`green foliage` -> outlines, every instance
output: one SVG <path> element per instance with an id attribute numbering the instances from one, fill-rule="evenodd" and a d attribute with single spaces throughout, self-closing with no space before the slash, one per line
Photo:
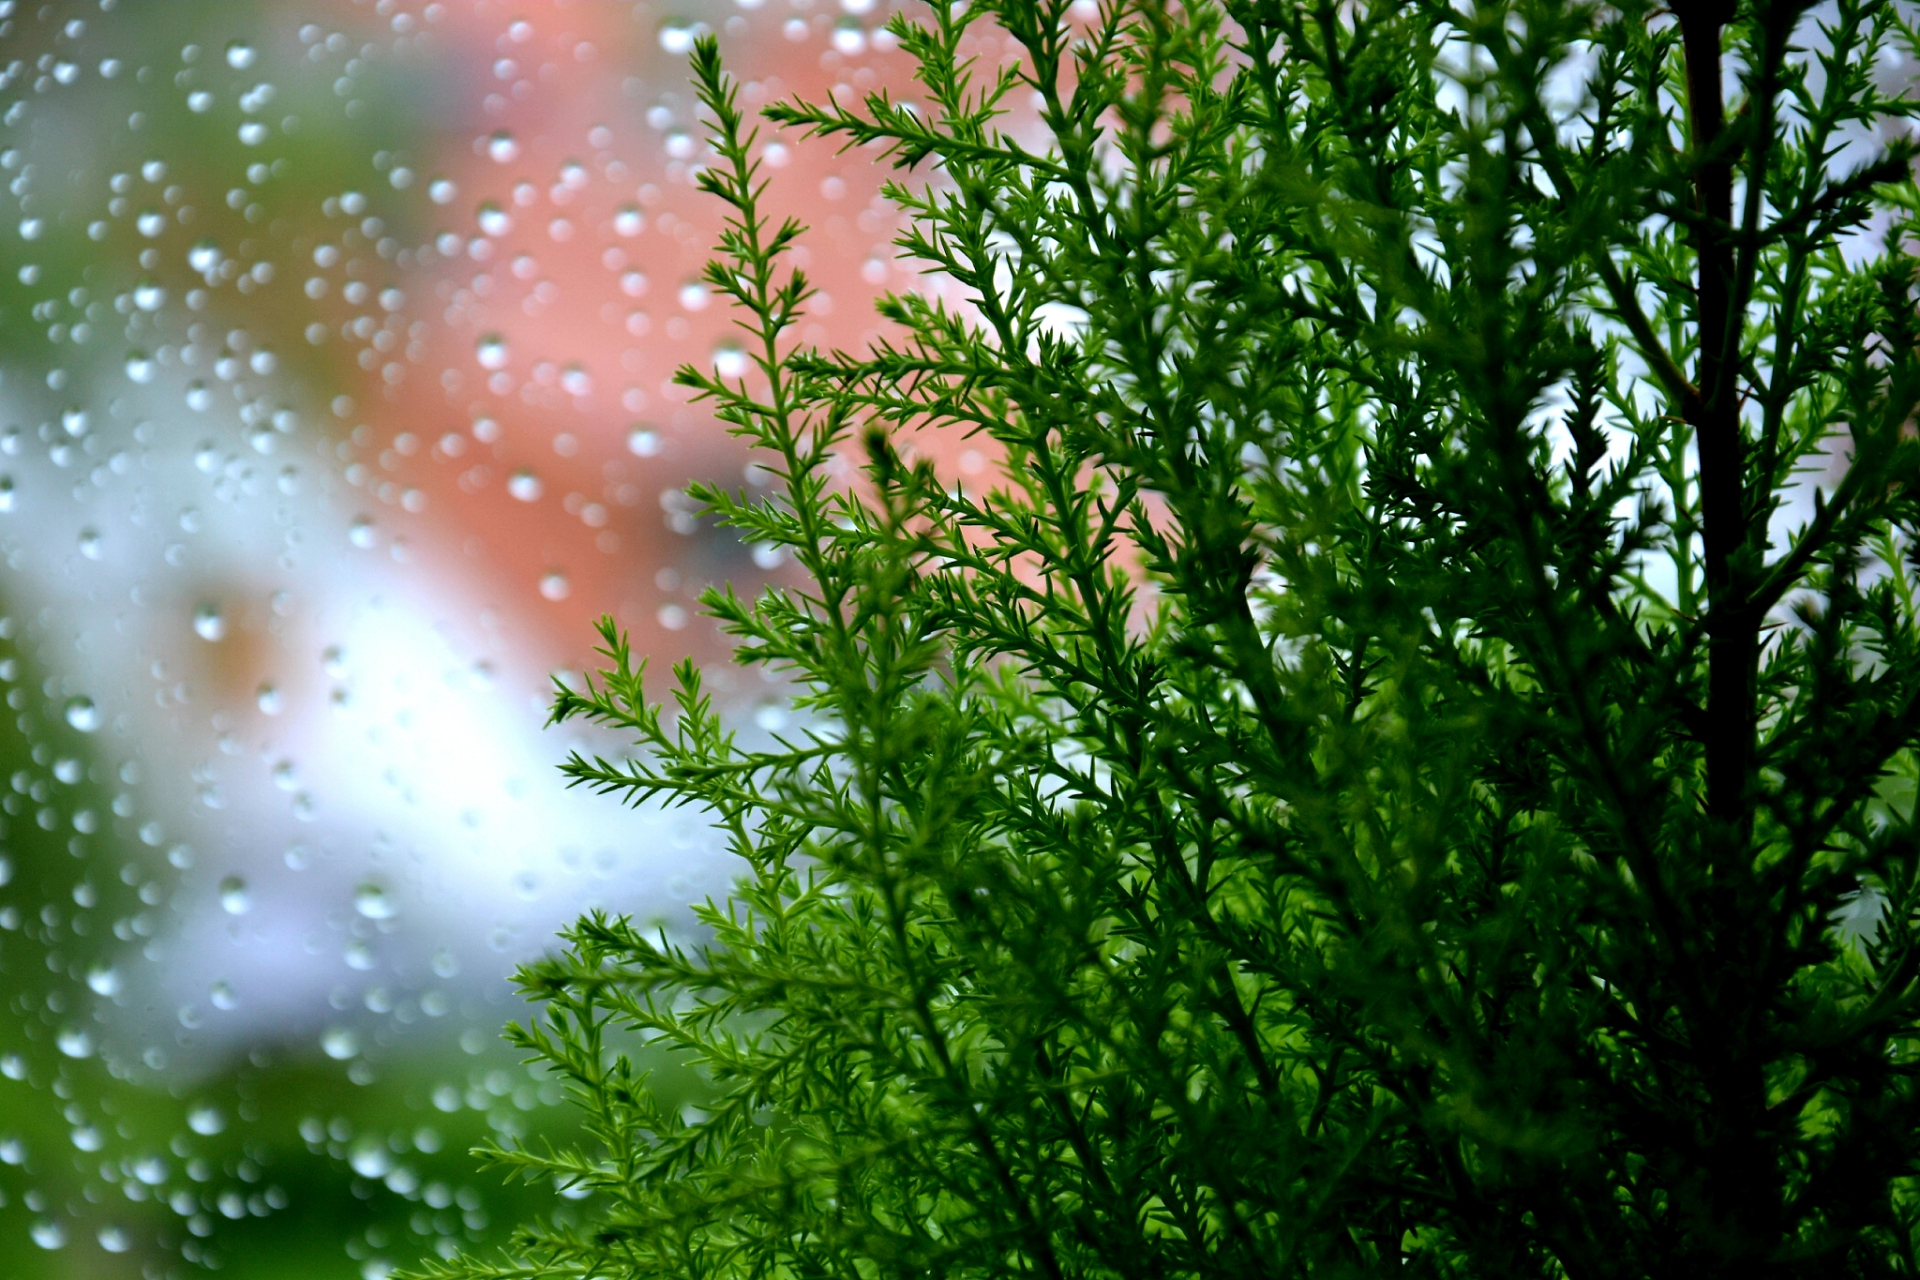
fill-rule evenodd
<path id="1" fill-rule="evenodd" d="M 1362 4 L 1113 0 L 1085 24 L 1060 0 L 979 0 L 892 22 L 926 100 L 778 105 L 773 122 L 883 152 L 927 181 L 888 189 L 911 220 L 900 249 L 965 294 L 889 297 L 889 337 L 863 354 L 795 349 L 810 285 L 781 262 L 800 230 L 767 214 L 754 140 L 710 42 L 693 61 L 719 158 L 700 180 L 731 212 L 709 282 L 743 310 L 753 368 L 740 381 L 681 371 L 785 484 L 777 500 L 702 494 L 745 538 L 786 548 L 807 585 L 705 602 L 753 663 L 792 677 L 807 727 L 765 748 L 731 734 L 689 664 L 662 705 L 610 623 L 601 680 L 558 691 L 554 712 L 628 730 L 644 753 L 566 765 L 580 785 L 710 813 L 746 870 L 693 945 L 595 914 L 521 980 L 543 1011 L 516 1039 L 568 1080 L 587 1118 L 579 1147 L 492 1153 L 506 1170 L 591 1191 L 587 1226 L 524 1228 L 514 1258 L 433 1269 L 448 1277 L 1912 1275 L 1920 1223 L 1920 854 L 1913 803 L 1920 706 L 1917 287 L 1908 102 L 1880 81 L 1917 52 L 1901 8 L 1879 2 Z M 931 433 L 984 435 L 999 469 L 986 490 L 951 487 L 911 446 Z M 662 1106 L 622 1045 L 672 1048 L 712 1082 L 703 1111 Z M 968 36 L 996 28 L 1024 51 L 1016 66 L 979 66 Z"/>

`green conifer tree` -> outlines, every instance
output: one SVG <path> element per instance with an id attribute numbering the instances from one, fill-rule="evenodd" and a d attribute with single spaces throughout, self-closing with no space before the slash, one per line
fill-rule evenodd
<path id="1" fill-rule="evenodd" d="M 739 308 L 752 346 L 744 379 L 681 371 L 782 482 L 769 502 L 706 489 L 715 514 L 798 561 L 806 587 L 705 597 L 739 654 L 795 680 L 805 727 L 767 749 L 741 745 L 686 664 L 662 704 L 610 623 L 600 679 L 558 692 L 554 710 L 632 732 L 643 754 L 566 766 L 583 786 L 708 812 L 745 869 L 692 946 L 595 914 L 521 977 L 541 1016 L 513 1034 L 568 1081 L 586 1116 L 576 1148 L 493 1152 L 507 1171 L 589 1190 L 585 1226 L 529 1225 L 509 1258 L 432 1268 L 459 1277 L 1556 1277 L 1913 1275 L 1920 1267 L 1920 849 L 1914 817 L 1920 694 L 1917 194 L 1901 80 L 1919 52 L 1906 7 L 1881 2 L 1110 0 L 1089 20 L 1063 0 L 968 0 L 893 19 L 925 99 L 777 105 L 774 123 L 887 152 L 901 167 L 902 254 L 965 292 L 958 307 L 911 292 L 884 301 L 889 337 L 852 355 L 797 347 L 810 285 L 782 262 L 800 229 L 768 212 L 755 135 L 709 41 L 693 59 L 718 158 L 700 179 L 730 214 L 709 283 Z M 987 485 L 955 487 L 910 449 L 923 432 L 984 434 L 998 466 Z M 712 1083 L 701 1111 L 663 1106 L 633 1062 L 640 1041 L 683 1055 Z M 1016 66 L 969 61 L 967 35 L 994 26 L 1024 51 Z M 1004 121 L 1031 101 L 1047 143 Z"/>

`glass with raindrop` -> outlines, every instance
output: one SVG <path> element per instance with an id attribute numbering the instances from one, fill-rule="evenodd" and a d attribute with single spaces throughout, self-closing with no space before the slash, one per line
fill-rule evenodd
<path id="1" fill-rule="evenodd" d="M 765 494 L 771 476 L 671 376 L 684 363 L 753 383 L 759 368 L 700 273 L 721 220 L 696 183 L 709 156 L 685 70 L 694 39 L 717 34 L 749 108 L 794 95 L 916 93 L 875 0 L 696 0 L 693 4 L 293 3 L 0 3 L 0 678 L 0 1273 L 9 1278 L 383 1277 L 406 1263 L 500 1240 L 516 1219 L 576 1212 L 568 1197 L 479 1175 L 468 1149 L 488 1138 L 564 1132 L 575 1123 L 554 1080 L 529 1075 L 498 1034 L 522 1010 L 506 976 L 584 909 L 605 906 L 693 938 L 689 902 L 724 891 L 733 871 L 698 815 L 623 808 L 562 786 L 554 767 L 573 748 L 619 754 L 623 741 L 543 728 L 551 683 L 590 669 L 595 618 L 611 613 L 660 669 L 691 655 L 748 735 L 785 727 L 785 689 L 734 669 L 697 599 L 709 585 L 793 582 L 791 563 L 714 525 L 687 495 L 692 480 Z M 897 271 L 880 166 L 769 129 L 760 146 L 772 201 L 810 223 L 800 260 L 821 290 L 795 334 L 805 344 L 850 347 L 880 335 L 869 304 L 884 288 L 940 288 Z M 1009 50 L 983 33 L 970 55 L 1004 60 Z"/>

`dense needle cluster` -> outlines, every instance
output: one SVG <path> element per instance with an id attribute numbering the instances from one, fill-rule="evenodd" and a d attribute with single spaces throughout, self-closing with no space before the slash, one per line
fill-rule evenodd
<path id="1" fill-rule="evenodd" d="M 716 515 L 797 561 L 805 586 L 704 601 L 753 663 L 794 679 L 806 727 L 764 750 L 730 735 L 690 664 L 661 703 L 610 623 L 601 678 L 558 693 L 554 712 L 631 731 L 642 754 L 566 766 L 581 785 L 710 813 L 744 868 L 695 945 L 595 914 L 521 979 L 542 1015 L 514 1035 L 569 1082 L 586 1118 L 577 1148 L 494 1152 L 508 1171 L 588 1191 L 586 1226 L 527 1226 L 514 1258 L 431 1267 L 439 1276 L 652 1277 L 1868 1276 L 1920 1269 L 1920 844 L 1917 840 L 1920 318 L 1905 76 L 1917 52 L 1906 8 L 1891 3 L 1333 3 L 1329 0 L 1110 0 L 1091 18 L 1064 0 L 966 0 L 893 20 L 925 99 L 778 105 L 772 122 L 888 153 L 916 182 L 888 190 L 909 221 L 901 253 L 965 295 L 888 298 L 889 339 L 853 355 L 796 348 L 810 286 L 783 262 L 800 229 L 768 213 L 755 139 L 710 41 L 693 58 L 718 157 L 700 179 L 731 216 L 708 282 L 739 308 L 752 343 L 744 379 L 681 371 L 783 482 L 772 501 L 704 491 Z M 991 483 L 959 486 L 914 451 L 930 432 L 989 437 Z M 667 1050 L 710 1083 L 698 1109 L 662 1103 L 633 1063 Z M 1025 52 L 1006 67 L 968 61 L 968 33 L 993 29 Z"/>

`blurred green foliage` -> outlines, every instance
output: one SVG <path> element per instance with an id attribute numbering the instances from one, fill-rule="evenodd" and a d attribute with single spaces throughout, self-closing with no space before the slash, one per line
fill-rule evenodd
<path id="1" fill-rule="evenodd" d="M 192 291 L 232 291 L 235 269 L 266 260 L 277 268 L 276 292 L 245 299 L 215 297 L 210 315 L 242 320 L 282 357 L 289 380 L 317 387 L 348 387 L 358 380 L 341 345 L 306 343 L 301 330 L 327 307 L 290 304 L 314 234 L 325 237 L 322 201 L 350 190 L 370 191 L 391 234 L 408 244 L 420 241 L 419 201 L 382 199 L 371 156 L 434 143 L 411 132 L 438 86 L 430 76 L 364 75 L 354 86 L 366 109 L 345 116 L 324 70 L 305 67 L 292 31 L 305 16 L 277 6 L 191 1 L 174 5 L 125 5 L 106 15 L 70 5 L 60 21 L 11 20 L 6 55 L 28 80 L 41 68 L 80 56 L 59 39 L 65 20 L 105 25 L 121 69 L 107 79 L 90 58 L 79 68 L 86 85 L 56 101 L 33 101 L 3 147 L 15 180 L 28 164 L 42 170 L 34 187 L 41 196 L 38 233 L 0 235 L 0 346 L 15 377 L 57 366 L 105 362 L 100 377 L 118 378 L 123 352 L 107 347 L 112 298 L 140 283 L 159 286 L 177 311 Z M 234 89 L 266 85 L 271 93 L 251 112 L 236 107 Z M 190 262 L 195 246 L 211 246 L 229 266 L 209 273 Z M 265 123 L 274 141 L 266 149 L 241 141 L 240 125 Z M 237 45 L 254 50 L 248 66 L 229 66 L 226 50 Z M 162 229 L 151 235 L 139 225 L 142 212 L 162 214 Z M 71 339 L 74 325 L 92 324 L 92 349 Z M 352 31 L 361 17 L 349 10 L 338 15 Z M 206 93 L 211 104 L 195 110 L 194 93 Z"/>

